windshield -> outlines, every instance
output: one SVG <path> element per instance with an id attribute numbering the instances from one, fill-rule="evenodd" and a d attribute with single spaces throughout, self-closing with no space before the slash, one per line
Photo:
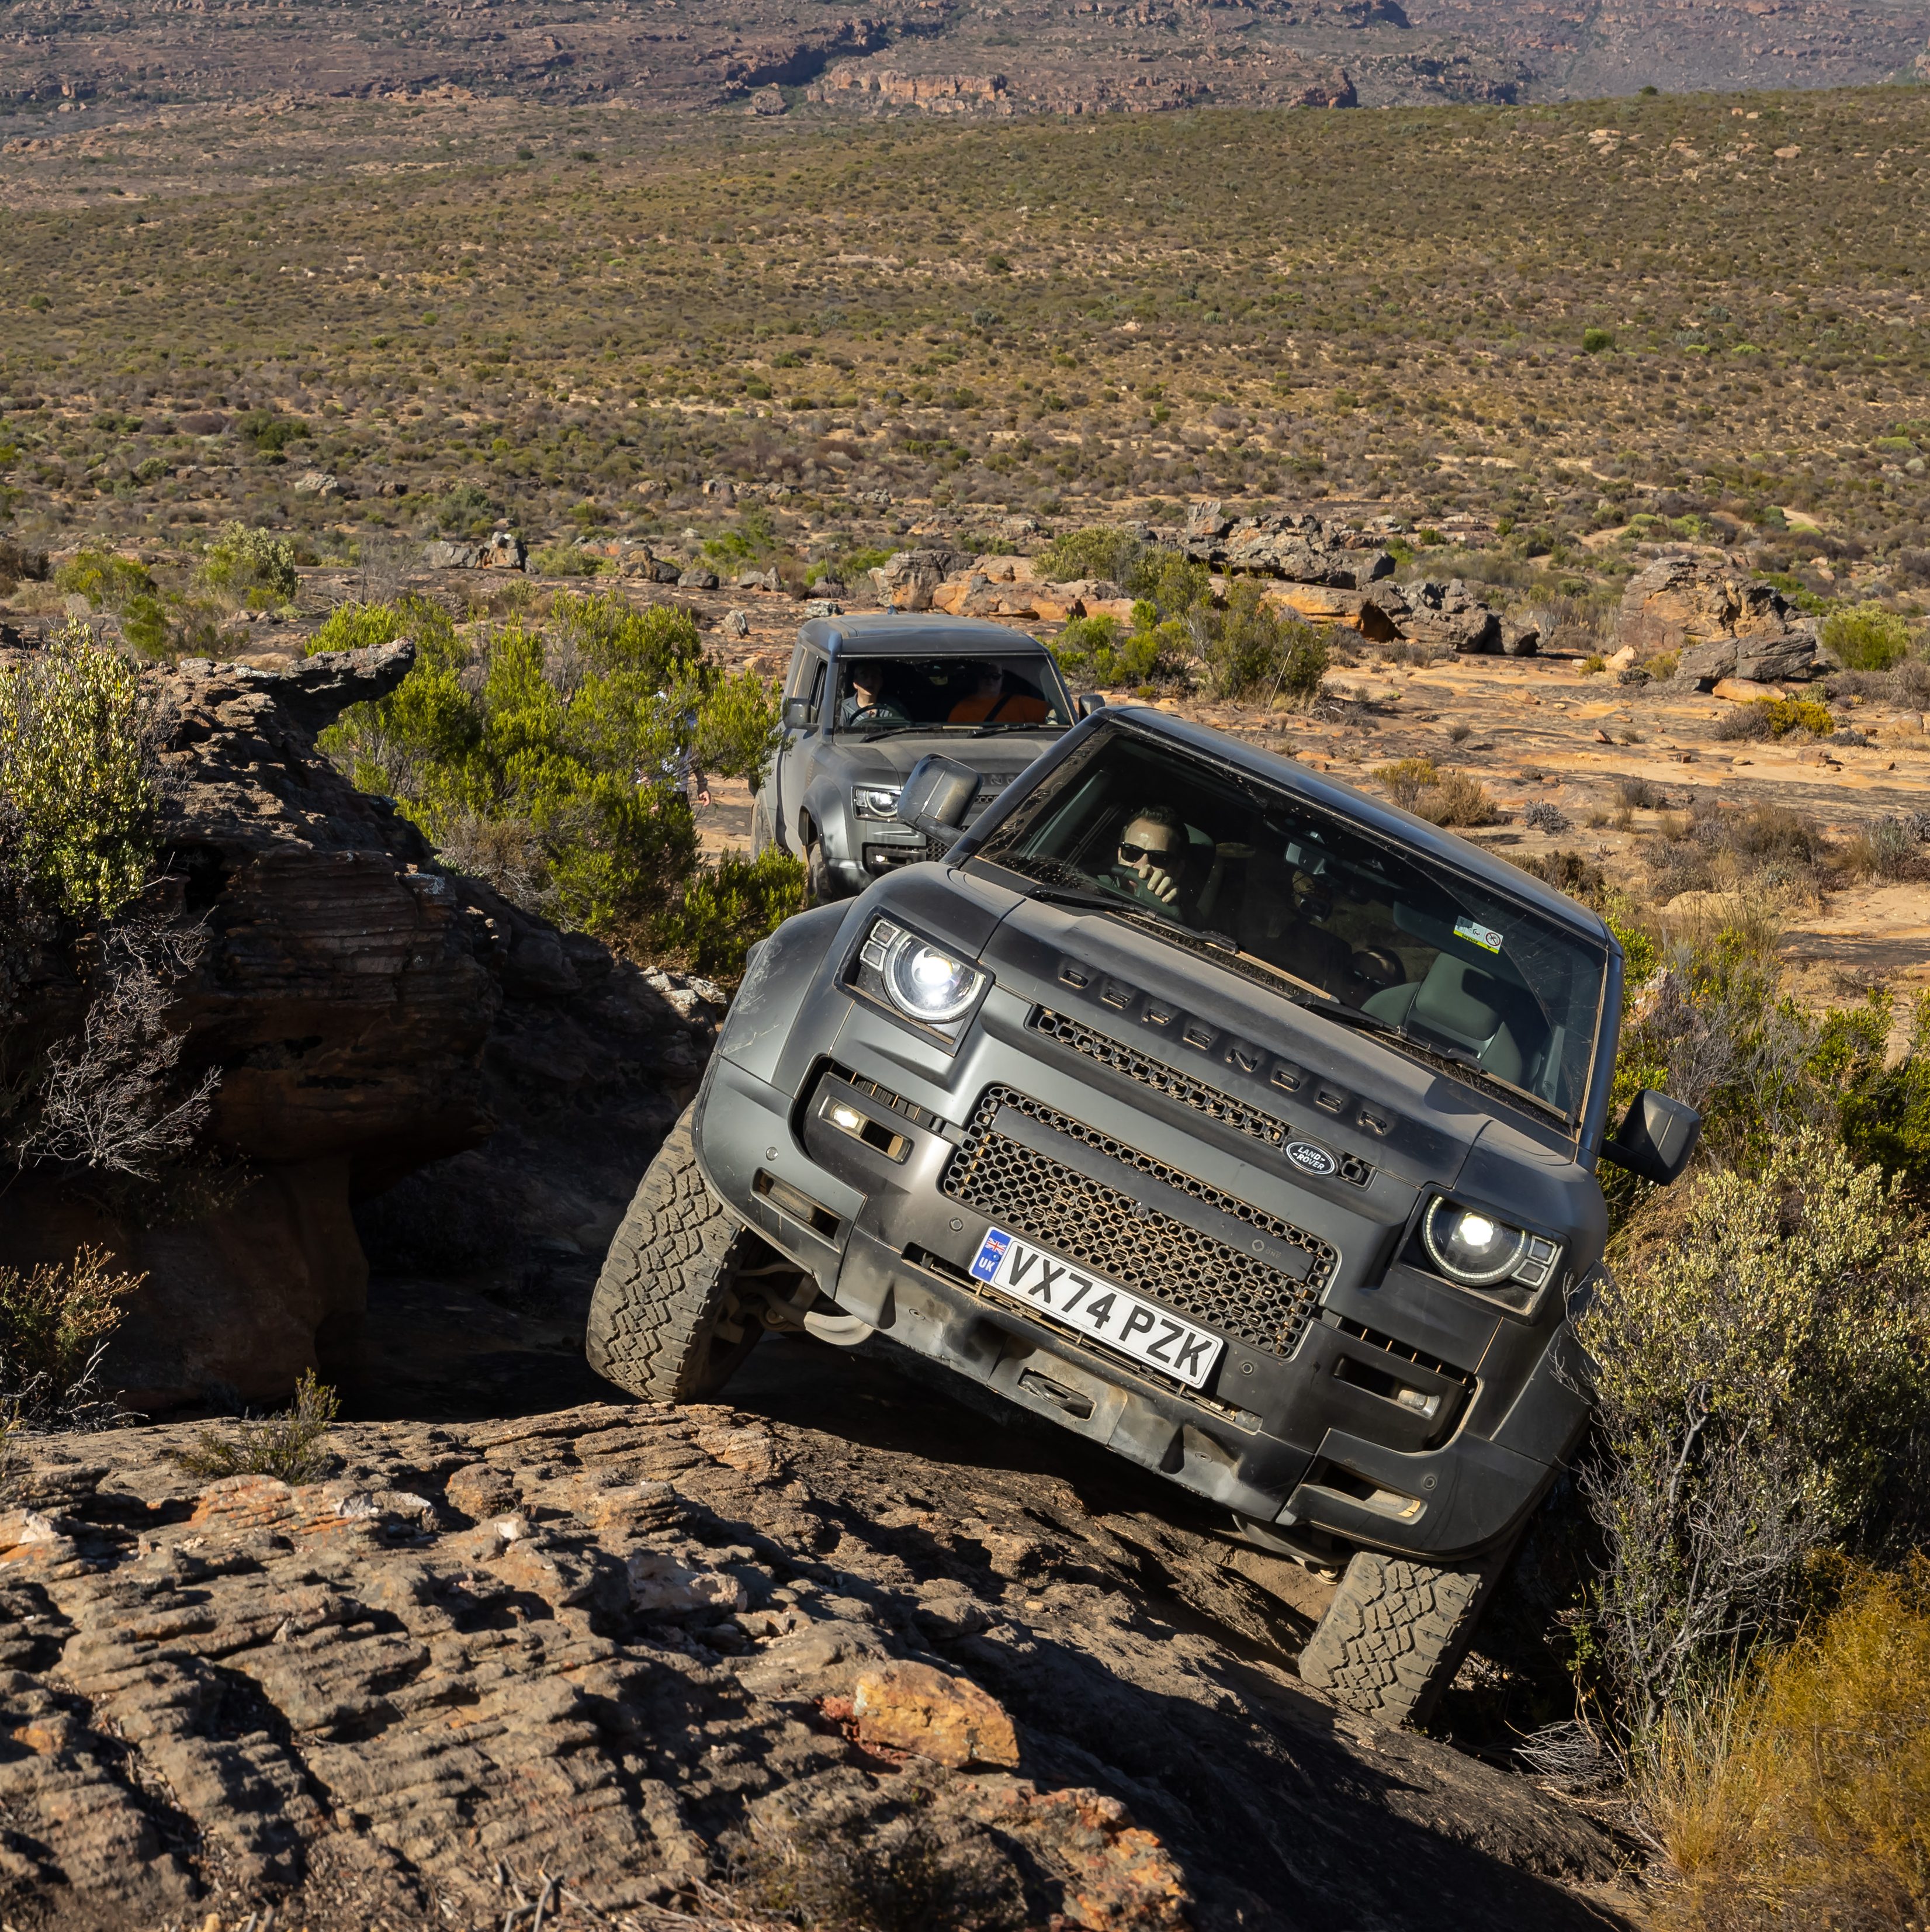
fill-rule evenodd
<path id="1" fill-rule="evenodd" d="M 971 730 L 1066 728 L 1074 721 L 1063 686 L 1048 662 L 1038 656 L 1014 654 L 1007 657 L 840 658 L 834 729 L 859 734 L 913 728 Z"/>
<path id="2" fill-rule="evenodd" d="M 1211 952 L 1310 1006 L 1338 1004 L 1449 1058 L 1527 1093 L 1573 1120 L 1585 1101 L 1606 963 L 1605 948 L 1527 907 L 1285 790 L 1116 729 L 1101 734 L 1050 777 L 987 841 L 980 855 L 1049 887 L 1117 902 L 1120 911 L 1168 928 L 1175 943 Z"/>

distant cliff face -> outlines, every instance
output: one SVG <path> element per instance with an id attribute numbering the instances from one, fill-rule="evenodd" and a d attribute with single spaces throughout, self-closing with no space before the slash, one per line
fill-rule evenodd
<path id="1" fill-rule="evenodd" d="M 1456 100 L 1500 102 L 1635 91 L 1837 86 L 1908 76 L 1930 57 L 1921 9 L 1871 0 L 876 0 L 864 14 L 829 20 L 789 0 L 740 0 L 700 8 L 688 0 L 619 0 L 593 8 L 571 0 L 513 12 L 495 0 L 443 9 L 415 0 L 351 0 L 321 28 L 279 8 L 188 6 L 156 10 L 130 0 L 102 0 L 81 14 L 46 0 L 17 0 L 0 11 L 0 104 L 60 105 L 417 93 L 517 94 L 557 101 L 625 99 L 646 106 L 779 114 L 795 103 L 871 112 L 995 113 L 1148 111 L 1204 105 L 1344 106 Z"/>

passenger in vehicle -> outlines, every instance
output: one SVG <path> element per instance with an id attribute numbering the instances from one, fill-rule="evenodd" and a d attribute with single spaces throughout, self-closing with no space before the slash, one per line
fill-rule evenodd
<path id="1" fill-rule="evenodd" d="M 1007 675 L 997 664 L 987 663 L 975 665 L 972 690 L 952 707 L 947 722 L 954 724 L 1000 723 L 1044 724 L 1050 712 L 1044 700 L 1014 680 L 1014 688 L 1008 689 Z"/>

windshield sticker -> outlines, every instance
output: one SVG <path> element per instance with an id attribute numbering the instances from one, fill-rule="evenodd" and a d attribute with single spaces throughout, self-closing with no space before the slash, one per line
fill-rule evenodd
<path id="1" fill-rule="evenodd" d="M 1464 916 L 1456 920 L 1454 929 L 1456 936 L 1469 940 L 1491 953 L 1499 954 L 1503 945 L 1504 935 L 1500 931 L 1485 926 L 1470 918 Z"/>

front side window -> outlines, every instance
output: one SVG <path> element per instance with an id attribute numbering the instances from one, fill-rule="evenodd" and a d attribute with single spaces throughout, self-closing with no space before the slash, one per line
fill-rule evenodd
<path id="1" fill-rule="evenodd" d="M 1581 1114 L 1591 1067 L 1606 966 L 1605 949 L 1531 908 L 1294 793 L 1120 728 L 1099 734 L 996 830 L 978 855 L 1037 884 L 1094 902 L 1193 950 L 1216 956 L 1290 998 L 1399 1037 L 1521 1092 L 1572 1122 Z"/>
<path id="2" fill-rule="evenodd" d="M 1055 668 L 1041 656 L 1017 655 L 982 658 L 840 657 L 835 730 L 862 736 L 913 729 L 981 733 L 1036 728 L 1067 729 L 1074 721 L 1073 710 Z"/>

